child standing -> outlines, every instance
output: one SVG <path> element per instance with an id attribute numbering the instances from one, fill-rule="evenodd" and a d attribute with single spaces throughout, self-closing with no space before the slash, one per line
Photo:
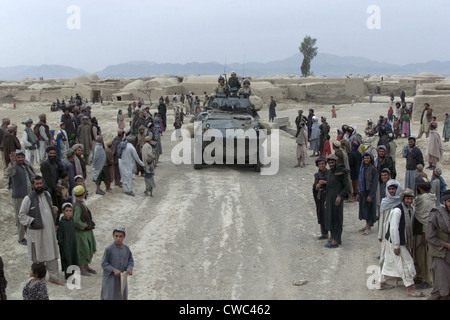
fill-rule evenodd
<path id="1" fill-rule="evenodd" d="M 73 273 L 67 273 L 67 268 L 72 265 L 79 265 L 78 260 L 77 244 L 77 240 L 75 232 L 75 228 L 72 216 L 73 216 L 73 208 L 72 204 L 68 203 L 64 203 L 62 206 L 62 210 L 63 216 L 59 223 L 59 227 L 57 231 L 57 236 L 58 244 L 60 251 L 61 262 L 62 270 L 65 274 L 65 279 L 68 279 Z"/>
<path id="2" fill-rule="evenodd" d="M 121 274 L 125 273 L 128 275 L 132 275 L 132 271 L 134 267 L 134 262 L 131 250 L 123 242 L 125 235 L 125 228 L 115 228 L 113 231 L 113 236 L 114 242 L 105 249 L 103 258 L 102 259 L 102 264 L 103 274 L 102 279 L 101 300 L 128 300 L 128 284 L 121 293 Z"/>
<path id="3" fill-rule="evenodd" d="M 45 264 L 40 262 L 37 262 L 32 264 L 29 275 L 34 278 L 29 280 L 23 289 L 22 295 L 24 300 L 49 300 L 45 278 L 47 271 Z"/>
<path id="4" fill-rule="evenodd" d="M 69 194 L 69 180 L 68 182 L 69 177 L 67 172 L 64 172 L 62 173 L 57 185 L 60 188 L 59 192 L 58 192 L 61 197 L 63 205 L 65 203 L 71 203 L 71 197 Z"/>
<path id="5" fill-rule="evenodd" d="M 154 179 L 154 174 L 155 176 L 154 169 L 152 164 L 154 160 L 153 156 L 147 159 L 147 163 L 145 169 L 145 184 L 146 188 L 145 193 L 146 196 L 151 195 L 149 196 L 153 197 L 152 192 L 154 188 L 156 188 L 155 182 Z"/>

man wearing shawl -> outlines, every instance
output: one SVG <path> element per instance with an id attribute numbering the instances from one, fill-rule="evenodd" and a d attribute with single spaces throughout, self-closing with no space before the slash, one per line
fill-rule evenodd
<path id="1" fill-rule="evenodd" d="M 64 160 L 66 156 L 66 152 L 69 148 L 69 138 L 67 133 L 65 130 L 65 125 L 62 121 L 60 124 L 60 129 L 57 134 L 56 140 L 57 152 L 57 157 L 62 160 L 63 158 Z"/>
<path id="2" fill-rule="evenodd" d="M 312 156 L 320 156 L 319 143 L 320 145 L 320 126 L 318 122 L 318 117 L 314 116 L 313 115 L 312 121 L 313 121 L 309 140 L 310 144 L 310 149 L 314 151 L 313 152 Z M 298 132 L 301 130 L 299 127 Z M 297 125 L 300 126 L 300 125 L 301 124 Z"/>
<path id="3" fill-rule="evenodd" d="M 359 220 L 366 220 L 366 226 L 362 229 L 363 235 L 367 235 L 371 233 L 371 229 L 376 221 L 376 195 L 378 184 L 378 173 L 376 168 L 374 165 L 374 160 L 373 155 L 369 152 L 363 153 L 363 161 L 361 164 L 358 180 L 358 190 L 359 212 Z"/>
<path id="4" fill-rule="evenodd" d="M 401 184 L 397 180 L 391 179 L 386 183 L 386 197 L 381 200 L 378 233 L 378 241 L 381 243 L 380 260 L 379 259 L 380 270 L 382 270 L 385 259 L 386 242 L 385 235 L 389 226 L 390 213 L 393 208 L 401 203 L 400 199 L 400 195 L 403 190 Z M 393 288 L 393 286 L 384 283 L 379 280 L 380 285 L 380 289 L 384 289 Z"/>
<path id="5" fill-rule="evenodd" d="M 75 170 L 75 176 L 79 175 L 83 177 L 83 179 L 86 179 L 87 175 L 86 167 L 86 163 L 84 159 L 83 152 L 84 154 L 83 148 L 84 148 L 82 144 L 77 144 L 72 147 L 73 152 L 74 150 L 76 155 L 73 159 L 73 163 Z"/>
<path id="6" fill-rule="evenodd" d="M 389 223 L 385 237 L 386 241 L 385 260 L 381 272 L 380 283 L 386 283 L 386 277 L 402 278 L 404 284 L 407 290 L 407 295 L 415 297 L 423 297 L 424 294 L 415 290 L 414 281 L 414 277 L 416 273 L 413 259 L 411 255 L 411 251 L 413 244 L 412 225 L 411 220 L 414 215 L 412 205 L 414 198 L 414 191 L 410 189 L 405 189 L 400 195 L 400 199 L 401 203 L 392 209 L 389 218 Z"/>
<path id="7" fill-rule="evenodd" d="M 92 177 L 97 187 L 96 194 L 105 195 L 105 191 L 101 190 L 100 185 L 103 180 L 108 190 L 109 188 L 110 179 L 109 172 L 107 167 L 106 158 L 106 154 L 103 143 L 103 139 L 101 135 L 98 135 L 96 139 L 92 155 Z"/>
<path id="8" fill-rule="evenodd" d="M 132 191 L 132 182 L 133 174 L 136 170 L 136 164 L 143 166 L 145 165 L 139 158 L 135 148 L 132 143 L 136 138 L 133 134 L 126 137 L 127 144 L 125 148 L 123 149 L 122 154 L 119 160 L 119 166 L 121 177 L 123 190 L 126 195 L 134 196 L 134 193 Z"/>
<path id="9" fill-rule="evenodd" d="M 438 162 L 442 159 L 443 155 L 443 150 L 442 145 L 441 138 L 439 134 L 436 129 L 437 125 L 433 122 L 430 126 L 429 138 L 428 147 L 428 159 L 429 165 L 426 169 L 435 169 Z"/>
<path id="10" fill-rule="evenodd" d="M 442 204 L 444 204 L 443 201 L 443 193 L 447 190 L 445 181 L 442 176 L 442 170 L 439 168 L 435 168 L 433 171 L 432 175 L 431 184 L 431 193 L 435 194 L 436 198 L 436 202 L 435 206 L 438 207 Z"/>
<path id="11" fill-rule="evenodd" d="M 429 245 L 429 253 L 431 257 L 431 261 L 433 288 L 429 300 L 450 300 L 450 189 L 443 193 L 443 197 L 444 207 L 435 208 L 430 212 L 428 222 L 426 234 L 426 239 Z"/>
<path id="12" fill-rule="evenodd" d="M 416 177 L 416 184 L 417 194 L 414 203 L 415 212 L 413 222 L 413 230 L 414 240 L 413 257 L 417 274 L 415 280 L 418 288 L 422 289 L 431 288 L 431 265 L 430 267 L 431 260 L 429 255 L 425 233 L 426 233 L 429 216 L 430 211 L 435 207 L 436 198 L 434 194 L 430 193 L 431 187 L 429 180 L 421 177 Z"/>
<path id="13" fill-rule="evenodd" d="M 420 149 L 416 145 L 416 138 L 411 136 L 408 140 L 408 145 L 405 146 L 402 151 L 402 155 L 406 160 L 405 186 L 405 188 L 408 188 L 415 191 L 415 181 L 417 174 L 416 168 L 418 164 L 422 164 L 424 167 L 424 162 L 423 155 Z"/>
<path id="14" fill-rule="evenodd" d="M 23 124 L 25 124 L 25 129 L 22 135 L 22 141 L 24 145 L 25 149 L 25 157 L 26 161 L 33 165 L 37 165 L 40 161 L 39 154 L 39 139 L 31 128 L 33 121 L 31 118 L 27 118 Z"/>
<path id="15" fill-rule="evenodd" d="M 91 135 L 91 129 L 88 116 L 83 116 L 82 120 L 82 124 L 77 128 L 77 139 L 79 143 L 83 145 L 83 150 L 84 160 L 88 165 L 89 158 L 91 151 L 92 136 Z"/>

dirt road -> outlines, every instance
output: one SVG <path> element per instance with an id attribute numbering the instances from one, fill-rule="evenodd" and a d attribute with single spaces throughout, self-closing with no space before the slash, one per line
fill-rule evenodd
<path id="1" fill-rule="evenodd" d="M 180 299 L 208 300 L 213 299 L 265 299 L 269 300 L 338 299 L 408 299 L 403 286 L 387 291 L 369 290 L 366 283 L 370 275 L 365 273 L 368 267 L 378 265 L 379 245 L 376 234 L 376 226 L 372 235 L 364 236 L 357 231 L 366 223 L 358 220 L 358 203 L 344 203 L 344 218 L 343 245 L 336 249 L 324 248 L 325 242 L 316 239 L 321 232 L 317 223 L 312 193 L 313 175 L 317 170 L 311 157 L 306 168 L 295 168 L 295 140 L 285 132 L 280 132 L 280 169 L 275 176 L 262 176 L 251 168 L 232 166 L 212 166 L 195 171 L 192 165 L 173 165 L 169 154 L 176 142 L 170 140 L 171 129 L 163 136 L 163 154 L 155 175 L 156 187 L 153 198 L 144 196 L 144 178 L 135 176 L 133 189 L 137 197 L 126 196 L 118 187 L 114 187 L 114 194 L 96 195 L 93 182 L 88 179 L 89 198 L 87 202 L 97 226 L 94 231 L 98 248 L 91 265 L 99 274 L 82 278 L 80 291 L 48 284 L 50 299 L 72 299 L 99 300 L 101 287 L 101 261 L 104 248 L 112 242 L 112 229 L 118 225 L 127 227 L 125 242 L 132 250 L 135 262 L 133 276 L 129 278 L 129 298 L 137 300 Z M 18 244 L 9 193 L 2 180 L 0 216 L 0 253 L 5 264 L 5 273 L 9 282 L 7 293 L 9 299 L 22 299 L 22 289 L 28 277 L 29 265 L 26 248 Z M 366 105 L 337 109 L 341 119 L 333 119 L 332 128 L 341 126 L 344 116 L 348 123 L 357 123 L 362 129 L 367 119 Z M 103 107 L 96 114 L 102 128 L 112 133 L 116 130 L 114 119 L 115 109 Z M 373 105 L 369 111 L 373 120 L 386 109 L 386 103 Z M 402 183 L 404 174 L 404 160 L 398 159 L 397 166 Z M 296 107 L 278 113 L 290 116 L 293 123 Z M 328 112 L 329 107 L 317 108 L 316 114 Z M 295 280 L 307 280 L 302 286 L 293 285 Z M 48 114 L 56 119 L 57 114 Z"/>

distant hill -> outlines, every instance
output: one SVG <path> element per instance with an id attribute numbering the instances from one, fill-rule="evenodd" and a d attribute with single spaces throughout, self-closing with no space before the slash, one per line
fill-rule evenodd
<path id="1" fill-rule="evenodd" d="M 254 62 L 225 64 L 217 62 L 202 63 L 194 62 L 184 64 L 168 63 L 159 63 L 144 61 L 133 61 L 109 66 L 95 73 L 102 78 L 115 77 L 143 77 L 163 74 L 184 75 L 219 75 L 225 71 L 229 73 L 233 70 L 242 76 L 267 76 L 281 74 L 290 74 L 299 75 L 303 56 L 299 53 L 285 59 L 266 63 L 260 63 Z M 450 61 L 431 61 L 423 63 L 400 65 L 379 62 L 360 57 L 342 57 L 325 53 L 319 53 L 312 61 L 311 70 L 314 75 L 333 77 L 338 77 L 351 74 L 363 76 L 367 75 L 418 74 L 422 72 L 431 72 L 450 77 Z M 87 75 L 87 71 L 66 66 L 54 65 L 42 65 L 40 66 L 21 66 L 0 68 L 0 79 L 7 80 L 20 80 L 26 78 L 71 78 L 77 75 Z"/>
<path id="2" fill-rule="evenodd" d="M 77 75 L 87 75 L 88 73 L 81 69 L 77 69 L 72 67 L 57 65 L 42 65 L 38 66 L 22 66 L 6 67 L 0 68 L 0 80 L 21 80 L 27 78 L 38 78 L 42 77 L 47 78 L 71 78 Z"/>
<path id="3" fill-rule="evenodd" d="M 96 73 L 102 77 L 141 77 L 161 74 L 188 75 L 192 74 L 201 75 L 217 75 L 223 73 L 226 67 L 226 72 L 236 71 L 239 75 L 246 76 L 258 76 L 284 74 L 300 74 L 300 66 L 304 56 L 299 53 L 282 60 L 274 61 L 266 63 L 258 63 L 254 62 L 242 63 L 234 63 L 224 66 L 224 64 L 216 62 L 177 64 L 166 63 L 160 64 L 148 62 L 132 62 L 109 66 L 106 68 Z M 442 62 L 436 61 L 432 61 L 425 63 L 409 64 L 404 66 L 380 62 L 373 61 L 369 59 L 360 57 L 342 57 L 330 54 L 323 53 L 319 53 L 316 58 L 312 61 L 311 69 L 314 75 L 337 77 L 350 74 L 357 75 L 368 75 L 417 74 L 423 72 L 431 72 L 440 74 L 444 76 L 450 76 L 450 61 Z"/>

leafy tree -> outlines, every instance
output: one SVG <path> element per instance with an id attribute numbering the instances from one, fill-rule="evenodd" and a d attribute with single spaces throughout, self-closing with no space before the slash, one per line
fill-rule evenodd
<path id="1" fill-rule="evenodd" d="M 310 68 L 312 59 L 318 54 L 318 49 L 319 48 L 315 47 L 317 39 L 310 38 L 312 37 L 308 35 L 304 37 L 304 39 L 299 48 L 300 52 L 303 54 L 304 58 L 301 67 L 301 72 L 304 77 L 306 77 L 311 74 L 310 73 Z"/>

